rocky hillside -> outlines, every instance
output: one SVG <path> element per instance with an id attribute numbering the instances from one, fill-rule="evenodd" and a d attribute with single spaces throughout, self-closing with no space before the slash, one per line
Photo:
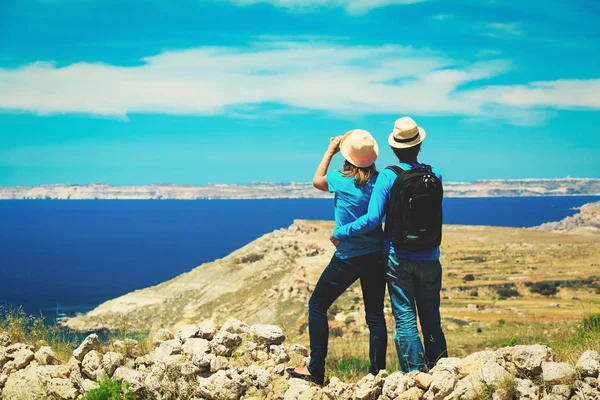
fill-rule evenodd
<path id="1" fill-rule="evenodd" d="M 580 234 L 600 234 L 600 201 L 582 206 L 577 214 L 573 216 L 567 217 L 561 221 L 557 222 L 552 222 L 543 224 L 535 228 L 535 229 L 544 231 Z"/>
<path id="2" fill-rule="evenodd" d="M 105 347 L 101 346 L 97 335 L 91 334 L 74 351 L 69 362 L 63 365 L 50 347 L 34 347 L 21 343 L 12 344 L 7 333 L 0 333 L 0 398 L 7 400 L 40 399 L 76 399 L 99 387 L 99 382 L 107 378 L 128 383 L 129 390 L 145 399 L 276 400 L 447 400 L 455 399 L 486 400 L 536 399 L 549 400 L 587 400 L 600 399 L 599 381 L 600 355 L 597 351 L 585 351 L 575 365 L 554 361 L 551 348 L 540 345 L 507 347 L 477 352 L 463 359 L 453 358 L 442 359 L 431 371 L 409 373 L 381 371 L 377 376 L 368 375 L 354 383 L 345 383 L 333 377 L 322 387 L 311 385 L 301 380 L 289 378 L 285 371 L 287 366 L 306 366 L 308 351 L 304 346 L 284 344 L 286 338 L 281 327 L 270 325 L 247 325 L 235 319 L 229 319 L 219 328 L 211 321 L 180 326 L 175 335 L 167 329 L 159 330 L 153 337 L 154 349 L 146 354 L 135 340 L 116 341 Z"/>

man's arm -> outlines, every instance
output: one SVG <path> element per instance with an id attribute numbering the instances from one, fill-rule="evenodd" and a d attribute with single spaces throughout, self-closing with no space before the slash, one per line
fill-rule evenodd
<path id="1" fill-rule="evenodd" d="M 333 238 L 339 241 L 374 229 L 380 226 L 384 217 L 390 190 L 395 178 L 395 173 L 392 179 L 385 170 L 378 177 L 372 192 L 368 208 L 367 214 L 350 223 L 340 227 L 336 228 L 333 234 Z"/>
<path id="2" fill-rule="evenodd" d="M 317 189 L 325 192 L 329 191 L 329 187 L 328 182 L 326 177 L 329 166 L 334 155 L 339 151 L 339 147 L 342 137 L 343 136 L 338 136 L 330 139 L 330 143 L 328 149 L 324 155 L 322 160 L 316 170 L 313 180 L 313 186 Z"/>

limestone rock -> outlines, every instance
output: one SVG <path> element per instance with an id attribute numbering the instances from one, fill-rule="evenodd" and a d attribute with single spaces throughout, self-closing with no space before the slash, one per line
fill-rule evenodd
<path id="1" fill-rule="evenodd" d="M 129 384 L 129 388 L 133 393 L 143 391 L 143 384 L 148 373 L 124 367 L 120 367 L 115 370 L 113 375 L 113 379 L 119 381 L 124 381 Z"/>
<path id="2" fill-rule="evenodd" d="M 266 325 L 258 324 L 251 327 L 253 333 L 258 343 L 263 343 L 269 345 L 278 345 L 284 342 L 286 338 L 285 334 L 281 328 L 275 325 Z"/>
<path id="3" fill-rule="evenodd" d="M 527 379 L 523 379 L 515 378 L 515 386 L 518 400 L 538 400 L 539 387 L 531 381 Z"/>
<path id="4" fill-rule="evenodd" d="M 216 355 L 229 357 L 232 353 L 240 344 L 242 340 L 241 335 L 227 331 L 222 330 L 215 335 L 210 343 L 212 350 Z"/>
<path id="5" fill-rule="evenodd" d="M 289 352 L 293 354 L 297 354 L 303 357 L 307 357 L 309 355 L 309 351 L 308 350 L 305 346 L 297 344 L 295 344 L 291 346 L 290 345 Z"/>
<path id="6" fill-rule="evenodd" d="M 313 386 L 311 386 L 299 396 L 298 400 L 322 400 L 323 398 L 323 389 L 319 387 Z"/>
<path id="7" fill-rule="evenodd" d="M 422 372 L 415 371 L 410 374 L 414 377 L 413 378 L 417 386 L 418 387 L 424 390 L 427 390 L 430 386 L 434 378 L 430 375 Z"/>
<path id="8" fill-rule="evenodd" d="M 356 384 L 355 391 L 355 400 L 376 400 L 381 394 L 385 379 L 388 375 L 386 371 L 382 370 L 376 376 L 369 374 L 363 378 Z"/>
<path id="9" fill-rule="evenodd" d="M 105 370 L 109 377 L 113 375 L 115 370 L 123 364 L 124 357 L 121 353 L 113 352 L 108 352 L 103 355 L 102 360 L 102 368 Z"/>
<path id="10" fill-rule="evenodd" d="M 550 362 L 554 359 L 551 351 L 547 346 L 539 345 L 530 345 L 528 346 L 516 346 L 512 354 L 512 361 L 518 369 L 532 375 L 539 375 L 542 371 L 542 363 L 546 362 Z"/>
<path id="11" fill-rule="evenodd" d="M 497 387 L 502 383 L 506 381 L 511 379 L 512 376 L 501 366 L 494 361 L 490 360 L 481 367 L 479 371 L 479 378 L 486 384 L 490 386 Z"/>
<path id="12" fill-rule="evenodd" d="M 598 377 L 600 372 L 600 354 L 595 351 L 589 350 L 584 352 L 577 362 L 576 367 L 580 370 L 582 375 L 587 376 L 594 377 Z"/>
<path id="13" fill-rule="evenodd" d="M 399 396 L 396 400 L 421 400 L 423 397 L 423 391 L 421 390 L 417 387 L 413 387 L 408 390 Z"/>
<path id="14" fill-rule="evenodd" d="M 417 386 L 414 377 L 409 374 L 406 374 L 402 372 L 394 372 L 386 379 L 383 388 L 383 396 L 392 399 L 396 399 L 400 395 L 406 392 L 411 388 Z"/>
<path id="15" fill-rule="evenodd" d="M 573 382 L 576 378 L 577 373 L 574 367 L 568 363 L 548 362 L 544 362 L 542 365 L 542 377 L 545 383 L 551 384 L 569 384 Z"/>
<path id="16" fill-rule="evenodd" d="M 445 371 L 450 373 L 458 377 L 459 372 L 462 367 L 462 360 L 458 358 L 454 357 L 446 357 L 448 358 L 443 358 L 439 360 L 436 364 L 429 372 L 430 375 L 434 375 L 437 372 L 441 372 Z"/>
<path id="17" fill-rule="evenodd" d="M 215 323 L 211 320 L 206 320 L 208 321 L 204 321 L 198 325 L 198 337 L 208 340 L 212 339 L 216 333 L 217 329 Z"/>
<path id="18" fill-rule="evenodd" d="M 165 341 L 160 344 L 153 352 L 151 356 L 152 361 L 156 363 L 161 362 L 168 357 L 172 355 L 177 355 L 182 353 L 182 345 L 178 340 L 174 339 L 173 340 Z"/>
<path id="19" fill-rule="evenodd" d="M 252 333 L 250 327 L 246 324 L 234 318 L 230 318 L 225 321 L 221 328 L 219 332 L 228 332 L 234 334 L 239 334 L 239 335 Z"/>
<path id="20" fill-rule="evenodd" d="M 0 347 L 6 347 L 10 346 L 11 342 L 8 332 L 0 332 Z"/>
<path id="21" fill-rule="evenodd" d="M 99 384 L 93 381 L 88 379 L 84 379 L 80 387 L 82 392 L 86 393 L 90 391 L 98 389 L 100 386 Z"/>
<path id="22" fill-rule="evenodd" d="M 188 325 L 184 325 L 180 327 L 177 331 L 176 337 L 178 338 L 181 343 L 185 343 L 187 339 L 197 337 L 199 330 L 197 325 L 189 324 Z"/>
<path id="23" fill-rule="evenodd" d="M 565 400 L 570 398 L 571 394 L 572 391 L 570 386 L 568 385 L 554 385 L 556 386 L 552 387 L 551 394 L 552 394 L 561 398 L 565 399 Z"/>
<path id="24" fill-rule="evenodd" d="M 82 362 L 81 369 L 82 373 L 90 379 L 96 380 L 98 376 L 96 375 L 100 372 L 102 367 L 102 363 L 100 355 L 96 350 L 91 350 L 93 351 L 88 352 L 84 358 Z"/>
<path id="25" fill-rule="evenodd" d="M 244 383 L 240 375 L 232 369 L 218 371 L 213 375 L 208 378 L 199 378 L 198 391 L 200 396 L 212 400 L 238 400 L 245 387 Z"/>
<path id="26" fill-rule="evenodd" d="M 447 398 L 451 399 L 472 400 L 478 400 L 483 397 L 483 393 L 485 389 L 485 383 L 475 374 L 467 376 L 459 381 L 452 392 Z"/>
<path id="27" fill-rule="evenodd" d="M 342 382 L 336 377 L 331 378 L 327 387 L 325 387 L 323 391 L 325 396 L 325 399 L 330 400 L 352 400 L 354 396 L 354 385 Z"/>
<path id="28" fill-rule="evenodd" d="M 40 365 L 57 365 L 61 363 L 57 356 L 52 350 L 50 346 L 43 346 L 36 352 L 34 356 L 36 361 Z"/>
<path id="29" fill-rule="evenodd" d="M 31 346 L 23 344 L 18 343 L 7 347 L 3 349 L 4 357 L 9 361 L 5 363 L 3 368 L 4 372 L 10 371 L 14 371 L 22 369 L 26 367 L 34 358 L 34 354 Z"/>
<path id="30" fill-rule="evenodd" d="M 457 383 L 457 375 L 456 375 L 449 371 L 440 369 L 436 371 L 432 370 L 432 381 L 429 388 L 425 393 L 423 397 L 426 400 L 442 400 L 451 393 L 453 392 L 454 388 Z"/>
<path id="31" fill-rule="evenodd" d="M 283 400 L 299 400 L 304 393 L 309 390 L 310 386 L 306 381 L 297 378 L 293 378 L 288 381 L 289 386 L 285 393 Z"/>
<path id="32" fill-rule="evenodd" d="M 472 374 L 478 374 L 481 367 L 489 361 L 501 362 L 498 359 L 501 357 L 497 355 L 495 351 L 489 350 L 486 350 L 473 353 L 464 358 L 460 364 L 460 377 L 465 377 Z"/>
<path id="33" fill-rule="evenodd" d="M 285 346 L 281 345 L 271 345 L 270 348 L 270 353 L 276 363 L 279 364 L 289 362 L 290 358 L 287 352 L 287 348 Z"/>
<path id="34" fill-rule="evenodd" d="M 60 400 L 68 400 L 77 398 L 78 394 L 78 390 L 74 386 L 70 379 L 56 378 L 52 378 L 46 382 L 46 389 L 49 397 L 53 397 Z"/>
<path id="35" fill-rule="evenodd" d="M 95 334 L 92 334 L 87 337 L 84 340 L 77 349 L 74 350 L 73 354 L 74 358 L 78 360 L 78 361 L 82 361 L 85 355 L 100 345 L 99 337 Z"/>
<path id="36" fill-rule="evenodd" d="M 174 339 L 174 335 L 173 334 L 170 330 L 166 329 L 159 329 L 155 334 L 153 337 L 153 343 L 158 344 L 163 343 L 161 342 L 168 341 Z"/>
<path id="37" fill-rule="evenodd" d="M 2 400 L 19 400 L 32 398 L 33 399 L 43 399 L 47 397 L 47 392 L 39 376 L 38 375 L 35 367 L 30 366 L 30 367 L 15 372 L 9 375 L 2 391 Z"/>

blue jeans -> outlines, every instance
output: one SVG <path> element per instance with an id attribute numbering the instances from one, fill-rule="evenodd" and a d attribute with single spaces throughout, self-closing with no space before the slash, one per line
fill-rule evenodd
<path id="1" fill-rule="evenodd" d="M 400 259 L 390 254 L 387 271 L 388 289 L 390 295 L 393 313 L 396 325 L 394 340 L 402 371 L 407 372 L 433 366 L 440 358 L 447 357 L 447 347 L 445 337 L 441 327 L 440 308 L 440 294 L 442 279 L 442 268 L 439 260 L 414 260 Z M 417 326 L 417 311 L 424 339 L 425 351 L 422 345 Z"/>
<path id="2" fill-rule="evenodd" d="M 337 298 L 358 279 L 360 280 L 365 306 L 366 320 L 370 333 L 370 364 L 369 373 L 376 374 L 386 366 L 387 332 L 383 309 L 386 283 L 384 258 L 382 253 L 378 252 L 349 259 L 341 259 L 334 256 L 321 275 L 309 301 L 309 316 L 308 320 L 311 352 L 311 358 L 308 370 L 315 378 L 324 379 L 325 371 L 325 359 L 327 355 L 329 329 L 327 317 L 327 311 Z"/>

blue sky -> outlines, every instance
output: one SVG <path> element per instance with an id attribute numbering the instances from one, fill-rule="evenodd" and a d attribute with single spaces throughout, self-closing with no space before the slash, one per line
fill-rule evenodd
<path id="1" fill-rule="evenodd" d="M 70 183 L 146 184 L 164 182 L 199 185 L 211 182 L 244 183 L 255 181 L 309 181 L 330 137 L 357 127 L 371 131 L 382 147 L 379 168 L 394 162 L 385 142 L 396 118 L 409 114 L 428 132 L 421 159 L 440 168 L 446 180 L 465 181 L 489 178 L 600 177 L 600 50 L 600 3 L 594 0 L 556 1 L 458 0 L 2 0 L 0 10 L 0 186 Z M 337 156 L 334 167 L 343 161 Z"/>

